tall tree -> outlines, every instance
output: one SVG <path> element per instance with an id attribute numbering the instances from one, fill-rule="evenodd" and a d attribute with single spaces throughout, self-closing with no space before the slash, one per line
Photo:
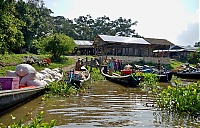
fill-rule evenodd
<path id="1" fill-rule="evenodd" d="M 91 39 L 92 30 L 91 28 L 93 24 L 93 20 L 90 18 L 93 18 L 89 15 L 85 16 L 79 16 L 79 17 L 74 19 L 75 24 L 74 25 L 75 31 L 78 35 L 78 39 L 89 40 Z"/>
<path id="2" fill-rule="evenodd" d="M 44 4 L 43 0 L 29 0 L 26 2 L 25 2 L 22 0 L 18 0 L 16 6 L 17 13 L 16 16 L 17 17 L 22 20 L 27 24 L 25 25 L 27 26 L 23 27 L 22 31 L 24 34 L 26 44 L 25 47 L 26 48 L 30 51 L 32 44 L 31 44 L 34 39 L 39 39 L 37 38 L 42 37 L 49 33 L 51 33 L 53 30 L 53 24 L 52 17 L 49 15 L 53 12 L 52 11 L 44 6 Z"/>
<path id="3" fill-rule="evenodd" d="M 48 37 L 44 38 L 45 45 L 43 46 L 45 46 L 45 50 L 51 54 L 52 56 L 52 60 L 57 61 L 61 61 L 61 55 L 74 49 L 76 45 L 73 39 L 70 37 L 63 34 L 59 34 L 57 32 L 56 34 L 47 36 Z"/>
<path id="4" fill-rule="evenodd" d="M 194 47 L 200 47 L 200 41 L 196 42 L 195 43 Z"/>
<path id="5" fill-rule="evenodd" d="M 22 29 L 22 26 L 24 26 L 24 23 L 13 15 L 18 12 L 15 11 L 15 1 L 13 0 L 0 0 L 0 52 L 1 54 L 5 54 L 5 52 L 9 51 L 20 50 L 20 49 L 24 44 L 23 34 L 20 30 Z"/>
<path id="6" fill-rule="evenodd" d="M 125 37 L 130 36 L 135 36 L 136 34 L 134 29 L 132 29 L 130 28 L 134 25 L 137 25 L 138 22 L 136 21 L 132 23 L 132 20 L 130 19 L 127 20 L 127 19 L 120 17 L 118 19 L 113 22 L 114 27 L 113 25 L 115 31 L 115 35 L 122 36 L 127 36 Z"/>

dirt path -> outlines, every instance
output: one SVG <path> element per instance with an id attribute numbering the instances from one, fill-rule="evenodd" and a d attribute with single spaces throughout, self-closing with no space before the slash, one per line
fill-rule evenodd
<path id="1" fill-rule="evenodd" d="M 75 68 L 75 64 L 79 57 L 81 60 L 82 58 L 85 59 L 84 57 L 78 56 L 67 56 L 67 57 L 75 59 L 74 60 L 74 64 L 67 66 L 65 66 L 62 68 L 64 72 L 66 72 L 70 70 L 71 69 Z"/>

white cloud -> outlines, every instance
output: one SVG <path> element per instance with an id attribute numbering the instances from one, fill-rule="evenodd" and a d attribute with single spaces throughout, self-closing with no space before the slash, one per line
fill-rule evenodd
<path id="1" fill-rule="evenodd" d="M 187 26 L 184 29 L 177 37 L 178 41 L 177 43 L 180 45 L 189 45 L 194 46 L 195 42 L 200 41 L 199 36 L 200 38 L 199 27 L 199 8 L 188 20 Z"/>
<path id="2" fill-rule="evenodd" d="M 102 1 L 96 0 L 73 0 L 69 6 L 67 6 L 69 2 L 62 0 L 58 0 L 60 4 L 65 4 L 65 11 L 63 8 L 62 12 L 56 14 L 63 14 L 67 18 L 72 19 L 89 14 L 94 18 L 101 17 L 105 15 L 113 20 L 117 19 L 121 17 L 128 19 L 129 17 L 133 22 L 136 20 L 138 21 L 138 25 L 132 27 L 135 28 L 137 33 L 145 37 L 156 38 L 163 38 L 168 40 L 176 44 L 186 42 L 181 40 L 181 36 L 178 38 L 178 35 L 182 34 L 186 27 L 192 27 L 190 23 L 194 22 L 199 24 L 199 20 L 195 16 L 191 17 L 190 14 L 185 7 L 181 2 L 181 0 L 122 0 L 124 1 L 118 0 L 100 0 Z M 57 6 L 56 10 L 52 9 L 53 11 L 60 10 Z"/>

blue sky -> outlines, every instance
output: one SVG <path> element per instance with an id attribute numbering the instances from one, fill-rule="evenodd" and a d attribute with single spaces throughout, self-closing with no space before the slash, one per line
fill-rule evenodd
<path id="1" fill-rule="evenodd" d="M 193 46 L 195 42 L 199 41 L 200 34 L 199 33 L 199 0 L 44 0 L 45 6 L 49 8 L 54 12 L 53 16 L 63 16 L 70 19 L 78 18 L 80 16 L 85 16 L 89 14 L 94 18 L 105 16 L 104 15 L 111 18 L 111 20 L 115 20 L 119 18 L 119 17 L 128 18 L 132 19 L 132 21 L 138 21 L 138 25 L 133 27 L 137 33 L 145 37 L 152 38 L 159 38 L 166 39 L 178 45 L 185 45 L 183 46 L 189 45 Z"/>

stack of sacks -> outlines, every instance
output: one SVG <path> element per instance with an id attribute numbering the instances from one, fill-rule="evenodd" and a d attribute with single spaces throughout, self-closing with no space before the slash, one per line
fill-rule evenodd
<path id="1" fill-rule="evenodd" d="M 35 69 L 35 68 L 28 64 L 19 64 L 18 66 L 17 64 L 15 71 L 9 71 L 11 70 L 6 71 L 6 76 L 15 77 L 19 77 L 20 80 L 19 85 L 22 86 L 44 86 L 48 84 L 48 83 L 53 81 L 56 80 L 57 80 L 57 81 L 62 79 L 63 75 L 59 72 L 56 71 L 59 69 L 50 70 L 52 69 L 47 69 L 41 71 L 42 72 L 37 72 Z M 46 70 L 47 70 L 49 71 L 47 72 Z M 59 75 L 59 79 L 58 77 Z"/>
<path id="2" fill-rule="evenodd" d="M 52 69 L 46 68 L 45 69 L 41 71 L 36 74 L 37 79 L 43 80 L 47 82 L 47 83 L 57 80 L 55 81 L 60 81 L 62 79 L 63 75 L 61 69 L 57 68 L 50 70 Z"/>

